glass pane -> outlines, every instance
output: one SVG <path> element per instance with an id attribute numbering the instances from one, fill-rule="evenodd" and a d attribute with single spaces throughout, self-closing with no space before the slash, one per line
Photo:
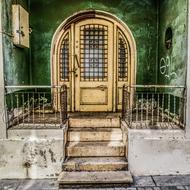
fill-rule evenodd
<path id="1" fill-rule="evenodd" d="M 106 54 L 105 50 L 107 49 L 107 27 L 102 25 L 86 25 L 81 27 L 81 53 L 81 80 L 89 81 L 93 80 L 98 81 L 103 81 L 107 80 L 107 60 L 105 59 L 107 55 Z"/>
<path id="2" fill-rule="evenodd" d="M 63 40 L 61 45 L 60 54 L 60 74 L 61 80 L 68 81 L 69 81 L 69 35 L 67 34 Z"/>
<path id="3" fill-rule="evenodd" d="M 118 43 L 119 41 L 118 48 L 119 48 L 118 51 L 118 68 L 119 66 L 118 71 L 119 81 L 127 81 L 128 73 L 128 50 L 126 41 L 121 35 L 120 33 L 119 36 Z"/>

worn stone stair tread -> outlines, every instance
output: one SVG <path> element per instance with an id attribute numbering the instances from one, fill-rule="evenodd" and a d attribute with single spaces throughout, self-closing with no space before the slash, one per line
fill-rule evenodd
<path id="1" fill-rule="evenodd" d="M 110 127 L 112 128 L 108 127 L 107 128 L 105 127 L 70 127 L 69 126 L 68 131 L 85 132 L 91 132 L 95 131 L 100 132 L 122 132 L 121 128 L 115 127 Z"/>
<path id="2" fill-rule="evenodd" d="M 124 147 L 124 143 L 121 141 L 111 141 L 97 142 L 91 141 L 93 142 L 70 142 L 68 143 L 68 147 L 83 147 L 94 146 L 94 147 L 98 146 L 113 147 Z"/>
<path id="3" fill-rule="evenodd" d="M 125 157 L 73 157 L 75 158 L 70 158 L 64 163 L 63 164 L 63 170 L 66 171 L 111 171 L 122 170 L 126 170 L 128 166 L 128 163 Z"/>
<path id="4" fill-rule="evenodd" d="M 69 121 L 69 126 L 72 127 L 77 127 L 82 128 L 87 127 L 87 128 L 91 127 L 95 127 L 99 128 L 98 127 L 102 128 L 104 127 L 108 128 L 106 127 L 112 127 L 110 128 L 115 127 L 113 128 L 117 127 L 120 128 L 120 119 L 118 118 L 92 118 L 86 117 L 88 118 L 70 118 Z"/>
<path id="5" fill-rule="evenodd" d="M 79 141 L 83 142 L 87 142 L 91 141 L 95 142 L 106 141 L 122 141 L 122 130 L 119 128 L 84 128 L 83 129 L 79 128 L 70 128 L 68 132 L 68 141 L 73 142 L 79 142 Z"/>
<path id="6" fill-rule="evenodd" d="M 70 172 L 64 171 L 59 175 L 58 180 L 59 184 L 99 184 L 111 183 L 114 184 L 121 184 L 132 183 L 133 181 L 131 174 L 129 171 L 113 171 L 89 172 L 85 171 L 81 172 Z"/>
<path id="7" fill-rule="evenodd" d="M 93 157 L 104 156 L 102 157 L 111 156 L 115 157 L 117 156 L 121 156 L 121 157 L 125 155 L 125 151 L 124 147 L 125 147 L 122 141 L 103 141 L 105 142 L 98 141 L 94 141 L 80 142 L 74 142 L 72 141 L 68 143 L 66 154 L 69 157 Z"/>
<path id="8" fill-rule="evenodd" d="M 108 112 L 73 112 L 75 113 L 70 113 L 68 114 L 70 118 L 93 118 L 91 119 L 96 118 L 117 118 L 122 114 L 120 113 L 116 113 L 110 112 L 112 113 Z"/>

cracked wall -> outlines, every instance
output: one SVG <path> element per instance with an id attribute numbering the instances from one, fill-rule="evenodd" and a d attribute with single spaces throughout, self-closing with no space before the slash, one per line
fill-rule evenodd
<path id="1" fill-rule="evenodd" d="M 62 168 L 62 164 L 65 157 L 64 144 L 65 142 L 63 136 L 63 130 L 58 130 L 53 132 L 45 130 L 39 131 L 33 134 L 27 135 L 23 135 L 26 133 L 19 132 L 20 134 L 16 133 L 12 131 L 8 140 L 0 140 L 0 148 L 1 152 L 0 157 L 0 179 L 19 178 L 33 178 L 31 179 L 40 178 L 57 178 Z M 43 137 L 44 131 L 46 134 L 46 138 Z M 55 133 L 55 136 L 51 135 Z M 41 136 L 41 138 L 38 137 Z"/>

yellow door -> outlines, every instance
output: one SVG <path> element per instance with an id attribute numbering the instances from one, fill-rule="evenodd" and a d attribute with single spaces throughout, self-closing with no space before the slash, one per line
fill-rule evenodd
<path id="1" fill-rule="evenodd" d="M 75 32 L 74 53 L 74 68 L 75 72 L 74 79 L 74 86 L 75 91 L 74 94 L 75 107 L 75 111 L 113 111 L 113 48 L 113 23 L 100 19 L 88 19 L 77 23 L 74 27 Z"/>
<path id="2" fill-rule="evenodd" d="M 135 56 L 130 45 L 129 34 L 124 32 L 124 28 L 116 22 L 112 22 L 102 18 L 88 18 L 90 19 L 81 20 L 76 23 L 71 23 L 64 32 L 60 34 L 60 39 L 56 47 L 57 50 L 54 57 L 58 67 L 53 67 L 55 71 L 54 78 L 54 84 L 61 85 L 66 84 L 68 91 L 68 111 L 113 111 L 113 112 L 121 110 L 122 106 L 122 88 L 124 84 L 129 85 L 134 83 L 134 74 L 130 72 L 134 70 L 134 66 L 130 63 L 133 61 Z M 55 96 L 54 101 L 56 106 L 60 108 L 59 95 Z"/>

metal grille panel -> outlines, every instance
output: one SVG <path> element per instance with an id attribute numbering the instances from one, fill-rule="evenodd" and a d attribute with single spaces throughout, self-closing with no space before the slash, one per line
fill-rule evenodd
<path id="1" fill-rule="evenodd" d="M 61 80 L 68 81 L 69 81 L 69 34 L 67 34 L 64 38 L 61 45 L 60 54 L 60 74 Z"/>
<path id="2" fill-rule="evenodd" d="M 118 80 L 121 81 L 127 81 L 128 79 L 128 58 L 129 60 L 128 53 L 128 47 L 126 41 L 120 33 L 119 32 L 118 47 Z"/>
<path id="3" fill-rule="evenodd" d="M 94 24 L 90 24 L 88 25 L 84 25 L 80 27 L 80 49 L 81 73 L 81 81 L 106 81 L 107 79 L 108 67 L 108 27 L 103 25 Z"/>

